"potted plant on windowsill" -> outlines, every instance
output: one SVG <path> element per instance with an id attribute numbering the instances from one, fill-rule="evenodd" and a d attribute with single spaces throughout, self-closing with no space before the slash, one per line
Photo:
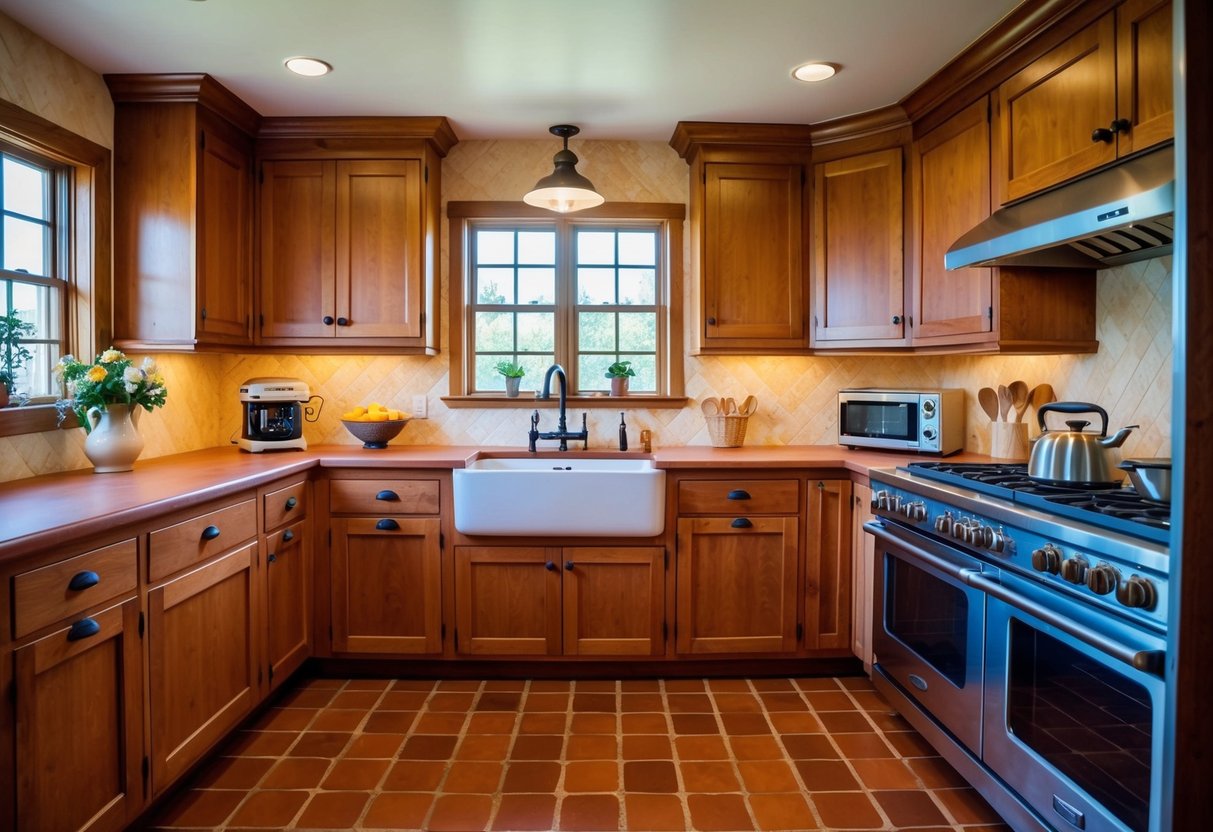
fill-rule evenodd
<path id="1" fill-rule="evenodd" d="M 32 323 L 22 320 L 14 309 L 0 317 L 0 407 L 7 407 L 10 402 L 18 372 L 33 355 L 21 342 L 22 336 L 35 334 L 35 327 Z"/>
<path id="2" fill-rule="evenodd" d="M 509 361 L 504 360 L 497 363 L 495 370 L 504 377 L 506 393 L 507 397 L 514 398 L 518 397 L 521 379 L 526 373 L 525 369 L 519 364 Z"/>
<path id="3" fill-rule="evenodd" d="M 605 376 L 610 379 L 610 392 L 612 396 L 627 396 L 630 377 L 635 376 L 635 372 L 630 366 L 630 361 L 623 360 L 614 362 L 606 369 Z"/>

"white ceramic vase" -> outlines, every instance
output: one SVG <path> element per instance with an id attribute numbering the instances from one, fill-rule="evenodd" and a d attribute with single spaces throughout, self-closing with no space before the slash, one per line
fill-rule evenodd
<path id="1" fill-rule="evenodd" d="M 93 464 L 95 473 L 105 473 L 130 471 L 143 449 L 144 443 L 135 426 L 131 413 L 138 405 L 112 404 L 103 408 L 93 407 L 86 414 L 91 427 L 85 442 L 84 453 Z"/>

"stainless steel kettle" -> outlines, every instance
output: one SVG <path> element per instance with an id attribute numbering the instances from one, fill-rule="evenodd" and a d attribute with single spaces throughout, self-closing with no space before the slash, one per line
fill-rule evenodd
<path id="1" fill-rule="evenodd" d="M 1117 469 L 1118 460 L 1112 450 L 1121 446 L 1136 425 L 1123 428 L 1111 436 L 1107 436 L 1108 413 L 1098 405 L 1078 402 L 1056 402 L 1042 405 L 1037 412 L 1038 423 L 1042 432 L 1033 445 L 1029 459 L 1028 476 L 1047 484 L 1091 488 L 1111 488 L 1120 485 L 1124 473 Z M 1067 420 L 1067 431 L 1049 431 L 1044 416 L 1050 412 L 1073 414 L 1096 413 L 1102 418 L 1099 434 L 1082 431 L 1090 422 L 1082 420 Z"/>

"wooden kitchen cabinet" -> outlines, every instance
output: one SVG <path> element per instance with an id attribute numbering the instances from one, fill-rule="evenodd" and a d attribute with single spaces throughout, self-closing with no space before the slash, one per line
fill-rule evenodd
<path id="1" fill-rule="evenodd" d="M 693 282 L 693 315 L 698 319 L 693 331 L 692 351 L 700 353 L 805 353 L 809 344 L 807 321 L 808 278 L 809 130 L 807 126 L 679 122 L 670 143 L 691 166 L 690 194 Z"/>
<path id="2" fill-rule="evenodd" d="M 232 349 L 252 344 L 252 262 L 253 138 L 261 117 L 208 75 L 110 75 L 105 77 L 115 103 L 114 208 L 114 341 L 118 347 L 170 350 Z"/>
<path id="3" fill-rule="evenodd" d="M 1000 85 L 995 96 L 995 185 L 998 202 L 1006 204 L 1173 137 L 1171 42 L 1171 4 L 1166 0 L 1130 0 L 1083 29 Z"/>
<path id="4" fill-rule="evenodd" d="M 272 348 L 378 349 L 434 354 L 437 350 L 437 249 L 441 159 L 456 139 L 445 119 L 266 119 L 258 137 L 258 236 L 260 264 L 258 343 Z"/>
<path id="5" fill-rule="evenodd" d="M 149 589 L 147 594 L 151 731 L 151 765 L 152 793 L 160 793 L 242 720 L 260 699 L 259 664 L 257 543 L 255 539 L 226 554 Z"/>
<path id="6" fill-rule="evenodd" d="M 875 538 L 864 531 L 863 525 L 874 518 L 871 507 L 872 491 L 868 485 L 854 483 L 852 489 L 851 559 L 853 580 L 852 585 L 852 649 L 855 655 L 863 661 L 865 669 L 870 673 L 873 658 L 872 645 L 873 619 L 873 592 L 875 577 Z"/>
<path id="7" fill-rule="evenodd" d="M 457 652 L 468 655 L 552 656 L 567 655 L 607 657 L 661 655 L 665 648 L 665 550 L 661 547 L 612 546 L 532 547 L 498 546 L 459 546 L 455 549 Z"/>
<path id="8" fill-rule="evenodd" d="M 806 525 L 805 606 L 804 646 L 809 650 L 849 649 L 851 645 L 852 591 L 852 567 L 851 546 L 852 524 L 852 483 L 848 480 L 809 480 L 808 500 Z"/>
<path id="9" fill-rule="evenodd" d="M 902 148 L 895 147 L 814 165 L 813 240 L 813 341 L 815 348 L 904 345 L 906 338 L 903 229 L 904 221 Z"/>
<path id="10" fill-rule="evenodd" d="M 268 686 L 271 690 L 282 684 L 312 653 L 312 601 L 313 539 L 308 509 L 310 486 L 305 478 L 284 485 L 280 483 L 259 490 L 262 510 L 263 550 L 265 557 L 265 659 Z"/>

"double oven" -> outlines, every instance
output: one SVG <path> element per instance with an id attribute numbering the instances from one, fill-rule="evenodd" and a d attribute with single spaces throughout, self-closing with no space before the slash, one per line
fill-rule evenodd
<path id="1" fill-rule="evenodd" d="M 1091 506 L 1057 508 L 1049 500 L 1058 489 L 1039 489 L 1016 467 L 1008 473 L 1027 493 L 953 481 L 937 469 L 997 468 L 1001 478 L 1008 466 L 975 466 L 920 463 L 896 470 L 872 472 L 875 520 L 865 527 L 876 539 L 874 678 L 878 688 L 974 783 L 1015 829 L 1147 831 L 1159 828 L 1160 751 L 1166 702 L 1163 677 L 1167 588 L 1167 532 L 1155 505 L 1141 503 L 1141 514 L 1123 514 L 1111 527 L 1099 517 L 1083 517 Z"/>

